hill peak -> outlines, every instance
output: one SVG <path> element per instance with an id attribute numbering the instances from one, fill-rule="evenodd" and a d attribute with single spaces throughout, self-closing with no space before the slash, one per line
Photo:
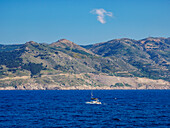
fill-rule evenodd
<path id="1" fill-rule="evenodd" d="M 25 43 L 26 45 L 31 44 L 32 45 L 37 44 L 39 44 L 33 41 L 29 41 Z"/>
<path id="2" fill-rule="evenodd" d="M 71 48 L 78 47 L 80 46 L 76 44 L 71 41 L 70 41 L 66 39 L 61 39 L 51 44 L 51 46 L 59 47 L 63 48 L 70 47 Z"/>
<path id="3" fill-rule="evenodd" d="M 89 51 L 82 47 L 74 43 L 73 42 L 66 39 L 61 39 L 51 44 L 50 45 L 50 46 L 55 47 L 67 49 L 65 48 L 74 49 L 75 49 L 86 52 L 90 54 L 94 54 L 90 51 Z"/>
<path id="4" fill-rule="evenodd" d="M 161 37 L 150 37 L 140 40 L 141 44 L 144 44 L 148 41 L 150 41 L 153 42 L 151 41 L 156 42 L 158 43 L 161 42 L 167 38 Z"/>
<path id="5" fill-rule="evenodd" d="M 68 43 L 74 43 L 72 41 L 65 39 L 61 39 L 56 42 Z"/>

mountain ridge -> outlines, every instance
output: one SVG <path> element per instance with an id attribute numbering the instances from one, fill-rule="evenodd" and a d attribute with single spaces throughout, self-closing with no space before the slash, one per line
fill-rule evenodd
<path id="1" fill-rule="evenodd" d="M 149 37 L 141 40 L 135 40 L 127 39 L 127 38 L 111 40 L 106 42 L 96 44 L 88 46 L 86 46 L 84 47 L 90 50 L 96 54 L 98 54 L 105 57 L 109 57 L 114 56 L 123 58 L 126 62 L 138 68 L 143 68 L 143 71 L 144 70 L 146 70 L 146 68 L 144 69 L 144 67 L 148 66 L 145 64 L 151 65 L 150 68 L 158 69 L 159 70 L 168 73 L 164 75 L 169 75 L 169 71 L 170 51 L 170 46 L 168 40 L 168 38 L 154 38 Z M 168 78 L 170 76 L 167 76 L 167 80 Z M 152 74 L 152 76 L 154 75 L 156 74 Z"/>
<path id="2" fill-rule="evenodd" d="M 89 88 L 92 86 L 103 88 L 120 89 L 137 89 L 135 88 L 143 89 L 150 84 L 149 89 L 157 89 L 159 88 L 166 89 L 170 88 L 169 85 L 169 74 L 170 62 L 169 58 L 170 48 L 169 44 L 170 40 L 169 38 L 154 38 L 149 37 L 141 40 L 135 40 L 126 38 L 116 39 L 101 43 L 83 46 L 78 45 L 66 39 L 61 39 L 57 41 L 50 44 L 38 43 L 33 41 L 29 41 L 24 44 L 20 45 L 0 45 L 0 88 L 5 88 L 7 87 L 15 89 L 64 89 Z M 149 79 L 149 83 L 142 82 L 133 78 L 145 78 Z M 162 83 L 156 84 L 156 80 L 160 80 L 158 79 L 163 79 Z M 109 78 L 118 79 L 116 83 Z M 135 81 L 133 83 L 129 81 Z"/>

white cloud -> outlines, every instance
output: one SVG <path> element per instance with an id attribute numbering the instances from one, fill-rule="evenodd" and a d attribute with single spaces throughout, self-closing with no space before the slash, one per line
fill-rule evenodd
<path id="1" fill-rule="evenodd" d="M 106 23 L 105 16 L 113 17 L 113 16 L 112 12 L 108 12 L 102 8 L 100 9 L 94 9 L 91 11 L 90 12 L 90 13 L 99 15 L 97 16 L 97 20 L 103 24 L 105 24 Z"/>

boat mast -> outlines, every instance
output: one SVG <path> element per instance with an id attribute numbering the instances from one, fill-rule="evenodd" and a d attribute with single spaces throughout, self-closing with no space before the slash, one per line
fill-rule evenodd
<path id="1" fill-rule="evenodd" d="M 93 90 L 91 90 L 91 98 L 93 98 Z"/>
<path id="2" fill-rule="evenodd" d="M 91 92 L 91 100 L 93 97 L 93 82 L 92 80 Z"/>

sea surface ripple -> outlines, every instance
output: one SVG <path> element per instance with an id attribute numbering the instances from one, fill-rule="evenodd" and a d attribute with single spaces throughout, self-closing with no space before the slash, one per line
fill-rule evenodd
<path id="1" fill-rule="evenodd" d="M 68 127 L 97 128 L 104 128 L 108 127 L 117 128 L 141 128 L 145 127 L 152 128 L 170 128 L 170 90 L 94 90 L 93 93 L 94 96 L 99 98 L 103 105 L 95 105 L 85 104 L 86 101 L 90 101 L 90 97 L 91 91 L 89 90 L 46 90 L 44 91 L 0 91 L 0 127 L 10 127 L 14 128 L 23 127 L 36 128 L 42 127 L 46 128 L 57 127 Z"/>

